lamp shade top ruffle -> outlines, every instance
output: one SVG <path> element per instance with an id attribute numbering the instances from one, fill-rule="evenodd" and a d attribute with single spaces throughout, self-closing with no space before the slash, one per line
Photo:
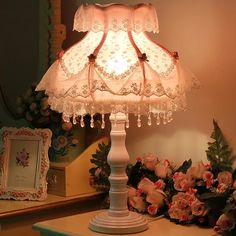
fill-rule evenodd
<path id="1" fill-rule="evenodd" d="M 128 5 L 120 4 L 111 4 L 103 5 L 95 4 L 93 5 L 82 5 L 77 11 L 74 18 L 74 30 L 81 32 L 92 31 L 97 32 L 101 31 L 106 32 L 110 30 L 115 31 L 121 30 L 125 31 L 144 32 L 144 31 L 158 33 L 159 29 L 158 24 L 158 20 L 156 12 L 154 7 L 150 4 L 140 4 L 132 6 Z"/>

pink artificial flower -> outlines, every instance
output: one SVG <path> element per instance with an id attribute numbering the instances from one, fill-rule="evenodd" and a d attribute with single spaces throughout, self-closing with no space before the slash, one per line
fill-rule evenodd
<path id="1" fill-rule="evenodd" d="M 158 210 L 158 205 L 149 205 L 147 209 L 148 213 L 151 215 L 156 215 Z"/>
<path id="2" fill-rule="evenodd" d="M 155 167 L 158 162 L 158 161 L 157 157 L 152 154 L 147 154 L 149 155 L 145 155 L 143 158 L 143 162 L 145 167 L 150 170 L 153 171 L 155 170 Z"/>
<path id="3" fill-rule="evenodd" d="M 147 194 L 155 189 L 155 186 L 153 182 L 147 178 L 146 177 L 144 178 L 140 181 L 138 185 L 138 189 L 142 191 L 143 193 Z"/>
<path id="4" fill-rule="evenodd" d="M 128 187 L 128 199 L 132 199 L 133 197 L 137 196 L 137 190 L 136 189 L 132 187 Z"/>
<path id="5" fill-rule="evenodd" d="M 192 202 L 191 205 L 192 214 L 196 216 L 205 216 L 208 212 L 208 210 L 203 202 L 199 201 L 196 197 L 195 201 Z"/>
<path id="6" fill-rule="evenodd" d="M 216 226 L 214 228 L 215 231 L 221 233 L 219 232 L 228 231 L 228 232 L 231 231 L 235 226 L 235 222 L 236 224 L 234 217 L 231 216 L 227 214 L 222 214 L 218 219 L 216 223 Z"/>
<path id="7" fill-rule="evenodd" d="M 160 179 L 154 183 L 156 189 L 163 190 L 165 188 L 165 184 L 163 180 L 161 179 Z"/>
<path id="8" fill-rule="evenodd" d="M 131 201 L 130 199 L 130 202 L 131 206 L 137 210 L 139 212 L 145 212 L 147 208 L 147 204 L 142 197 L 138 196 L 134 197 L 133 197 Z"/>
<path id="9" fill-rule="evenodd" d="M 192 218 L 191 215 L 191 209 L 189 208 L 181 209 L 177 207 L 174 204 L 168 211 L 168 213 L 171 219 L 175 219 L 181 221 L 186 221 L 191 219 Z"/>
<path id="10" fill-rule="evenodd" d="M 188 169 L 187 171 L 187 175 L 191 175 L 193 178 L 197 179 L 201 179 L 203 175 L 203 174 L 207 169 L 207 168 L 203 163 L 201 160 L 200 162 L 198 162 L 197 166 L 193 166 Z"/>
<path id="11" fill-rule="evenodd" d="M 217 181 L 218 180 L 220 184 L 224 184 L 229 187 L 230 186 L 234 183 L 233 182 L 232 173 L 228 171 L 222 171 L 224 172 L 220 172 L 217 177 Z"/>
<path id="12" fill-rule="evenodd" d="M 147 194 L 146 199 L 147 202 L 153 205 L 158 205 L 160 207 L 164 205 L 164 200 L 166 196 L 164 192 L 160 190 L 155 189 L 155 190 L 152 191 Z"/>
<path id="13" fill-rule="evenodd" d="M 163 160 L 165 161 L 159 162 L 160 163 L 156 164 L 155 169 L 155 173 L 157 177 L 161 178 L 165 178 L 171 174 L 170 164 L 168 160 Z"/>
<path id="14" fill-rule="evenodd" d="M 179 191 L 188 191 L 189 188 L 193 188 L 195 183 L 195 179 L 190 175 L 185 174 L 181 172 L 177 172 L 179 173 L 175 173 L 173 177 L 174 183 L 174 188 Z"/>
<path id="15" fill-rule="evenodd" d="M 214 182 L 213 176 L 212 172 L 208 171 L 205 171 L 203 174 L 203 179 L 206 183 L 206 187 L 209 188 L 211 187 Z"/>
<path id="16" fill-rule="evenodd" d="M 226 191 L 228 187 L 227 186 L 227 185 L 223 183 L 219 183 L 216 189 L 217 194 L 218 193 L 222 193 Z"/>

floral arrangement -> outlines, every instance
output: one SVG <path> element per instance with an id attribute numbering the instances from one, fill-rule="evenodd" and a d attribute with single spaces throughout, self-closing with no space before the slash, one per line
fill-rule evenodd
<path id="1" fill-rule="evenodd" d="M 171 163 L 167 160 L 160 160 L 156 155 L 150 154 L 146 154 L 142 157 L 136 157 L 136 164 L 127 166 L 128 182 L 128 205 L 130 209 L 142 213 L 146 213 L 154 217 L 156 216 L 163 215 L 172 221 L 179 224 L 197 224 L 206 227 L 213 227 L 216 232 L 223 235 L 236 235 L 236 169 L 233 169 L 233 163 L 235 159 L 217 123 L 213 119 L 214 130 L 211 137 L 214 141 L 208 143 L 208 148 L 206 152 L 208 163 L 199 162 L 194 165 L 191 160 L 184 161 L 182 165 L 177 167 L 174 163 Z M 91 162 L 96 166 L 90 169 L 91 178 L 90 183 L 98 190 L 109 191 L 109 183 L 108 178 L 110 170 L 106 160 L 110 145 L 101 144 L 91 160 Z"/>
<path id="2" fill-rule="evenodd" d="M 70 122 L 65 122 L 63 121 L 61 113 L 58 113 L 50 109 L 48 102 L 48 97 L 44 91 L 35 91 L 36 84 L 32 84 L 28 90 L 25 93 L 18 97 L 16 102 L 17 106 L 17 111 L 21 118 L 24 118 L 28 123 L 31 128 L 49 128 L 52 132 L 52 145 L 49 149 L 49 155 L 50 161 L 64 161 L 68 152 L 78 145 L 79 141 L 78 136 L 75 131 L 79 127 L 77 127 Z"/>

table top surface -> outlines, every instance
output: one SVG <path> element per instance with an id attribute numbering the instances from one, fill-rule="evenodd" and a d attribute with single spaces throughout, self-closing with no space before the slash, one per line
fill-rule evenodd
<path id="1" fill-rule="evenodd" d="M 55 196 L 57 195 L 48 194 L 48 198 L 43 201 L 31 201 L 9 200 L 0 200 L 0 219 L 11 216 L 14 216 L 24 214 L 31 212 L 42 211 L 40 210 L 53 208 L 67 205 L 83 201 L 101 195 L 101 193 L 95 192 L 90 192 L 92 193 L 87 193 L 73 196 L 69 197 Z"/>
<path id="2" fill-rule="evenodd" d="M 88 229 L 89 220 L 101 211 L 91 211 L 93 212 L 84 213 L 71 216 L 67 217 L 64 217 L 47 221 L 40 222 L 33 225 L 33 229 L 43 232 L 43 235 L 61 235 L 84 236 L 100 236 L 104 234 L 94 232 Z M 200 236 L 212 236 L 216 233 L 211 229 L 201 228 L 195 225 L 184 226 L 182 225 L 178 225 L 164 218 L 160 218 L 150 221 L 149 222 L 149 226 L 148 230 L 135 234 L 141 236 L 153 236 L 151 235 L 160 236 Z M 107 233 L 103 235 L 108 235 Z"/>

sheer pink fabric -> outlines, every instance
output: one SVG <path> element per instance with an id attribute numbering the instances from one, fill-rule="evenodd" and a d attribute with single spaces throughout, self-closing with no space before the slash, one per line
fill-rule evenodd
<path id="1" fill-rule="evenodd" d="M 103 6 L 93 5 L 81 6 L 77 12 L 75 18 L 75 29 L 83 31 L 89 31 L 85 37 L 69 49 L 50 67 L 37 87 L 37 90 L 45 90 L 49 97 L 49 101 L 51 108 L 64 114 L 65 119 L 69 120 L 70 117 L 82 116 L 88 114 L 117 112 L 132 113 L 139 115 L 144 114 L 149 116 L 153 113 L 158 123 L 161 117 L 165 123 L 172 120 L 172 111 L 182 110 L 186 108 L 186 99 L 185 92 L 192 87 L 197 87 L 198 83 L 192 73 L 181 66 L 177 56 L 150 40 L 149 37 L 142 31 L 158 31 L 158 25 L 155 10 L 150 4 L 142 4 L 132 7 L 118 4 Z M 136 22 L 140 22 L 138 29 Z M 124 26 L 124 21 L 129 23 Z"/>
<path id="2" fill-rule="evenodd" d="M 126 31 L 144 32 L 145 31 L 157 33 L 159 31 L 158 24 L 158 20 L 155 9 L 151 4 L 140 4 L 135 6 L 131 6 L 119 4 L 102 5 L 96 4 L 94 5 L 87 5 L 81 6 L 78 10 L 75 15 L 74 22 L 74 30 L 85 32 L 88 31 L 95 31 L 93 32 L 105 31 L 106 32 L 110 30 L 115 31 L 121 30 Z"/>

